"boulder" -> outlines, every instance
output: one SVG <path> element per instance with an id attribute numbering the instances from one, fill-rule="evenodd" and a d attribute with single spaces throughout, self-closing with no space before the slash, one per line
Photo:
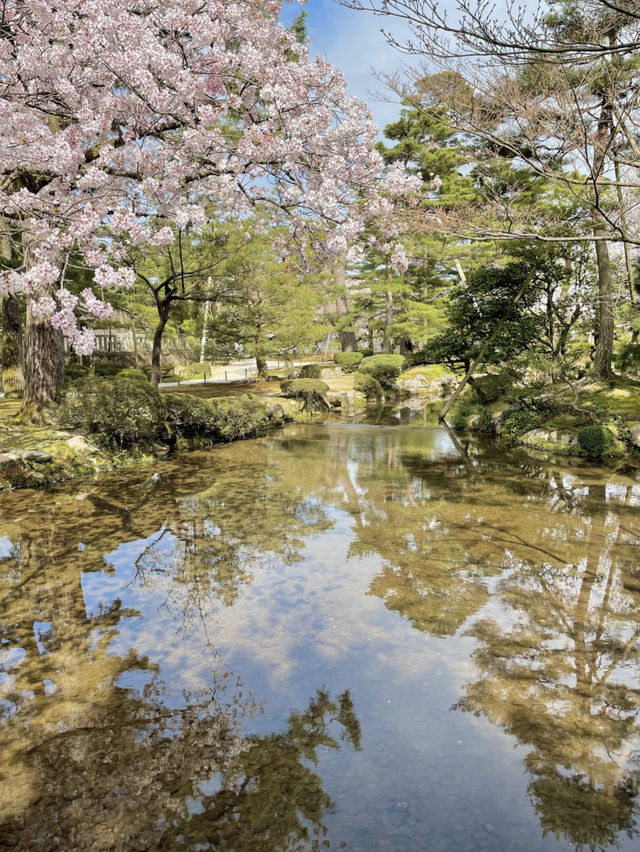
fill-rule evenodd
<path id="1" fill-rule="evenodd" d="M 81 435 L 70 437 L 66 442 L 67 446 L 77 455 L 86 455 L 98 453 L 98 449 Z"/>
<path id="2" fill-rule="evenodd" d="M 636 447 L 640 447 L 640 423 L 633 425 L 630 429 L 630 441 L 632 445 Z"/>
<path id="3" fill-rule="evenodd" d="M 44 463 L 52 461 L 52 455 L 46 452 L 37 450 L 11 448 L 7 451 L 7 455 L 14 456 L 14 460 L 19 459 L 27 461 L 31 461 L 40 463 Z"/>

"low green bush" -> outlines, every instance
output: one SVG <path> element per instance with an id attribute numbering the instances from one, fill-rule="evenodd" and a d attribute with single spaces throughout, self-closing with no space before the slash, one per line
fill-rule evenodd
<path id="1" fill-rule="evenodd" d="M 314 364 L 306 364 L 302 366 L 299 372 L 299 378 L 320 379 L 322 374 L 322 369 L 320 364 L 312 363 Z"/>
<path id="2" fill-rule="evenodd" d="M 334 355 L 334 361 L 337 366 L 341 367 L 343 373 L 352 373 L 356 371 L 364 356 L 363 356 L 362 352 L 339 352 Z"/>
<path id="3" fill-rule="evenodd" d="M 382 401 L 384 394 L 382 387 L 377 379 L 370 375 L 359 373 L 355 376 L 354 386 L 355 390 L 363 393 L 368 400 Z"/>
<path id="4" fill-rule="evenodd" d="M 270 419 L 265 404 L 244 394 L 242 397 L 224 397 L 210 400 L 209 403 L 215 414 L 221 441 L 231 441 L 251 437 L 266 430 L 270 423 Z"/>
<path id="5" fill-rule="evenodd" d="M 114 447 L 125 448 L 137 443 L 148 443 L 157 439 L 164 429 L 165 415 L 165 405 L 158 391 L 147 382 L 117 376 L 111 379 L 92 377 L 75 384 L 68 389 L 58 409 L 57 417 L 62 426 L 86 434 L 95 435 L 100 442 Z"/>
<path id="6" fill-rule="evenodd" d="M 616 369 L 622 373 L 631 373 L 635 374 L 640 373 L 640 345 L 632 343 L 627 343 L 621 347 L 617 355 L 615 362 Z"/>
<path id="7" fill-rule="evenodd" d="M 125 368 L 120 371 L 117 375 L 119 377 L 131 379 L 139 381 L 148 382 L 149 380 L 145 373 L 139 370 L 131 368 Z"/>
<path id="8" fill-rule="evenodd" d="M 208 400 L 187 394 L 169 394 L 164 397 L 166 406 L 166 421 L 169 427 L 170 435 L 189 439 L 199 437 L 217 441 L 222 439 L 217 413 L 213 409 Z"/>
<path id="9" fill-rule="evenodd" d="M 112 362 L 106 361 L 108 362 L 96 362 L 91 365 L 96 376 L 105 377 L 114 377 L 122 370 L 122 366 Z"/>
<path id="10" fill-rule="evenodd" d="M 581 428 L 578 432 L 577 437 L 579 446 L 586 452 L 589 457 L 598 458 L 605 456 L 613 450 L 614 450 L 618 442 L 616 436 L 610 429 L 605 426 L 599 425 L 589 425 Z"/>
<path id="11" fill-rule="evenodd" d="M 530 431 L 540 426 L 544 421 L 544 416 L 538 411 L 534 409 L 515 409 L 505 412 L 501 419 L 501 434 L 516 437 L 520 437 Z"/>
<path id="12" fill-rule="evenodd" d="M 474 379 L 472 385 L 473 389 L 482 403 L 490 403 L 496 401 L 505 395 L 513 386 L 513 377 L 504 371 L 503 373 L 497 374 L 488 374 Z"/>
<path id="13" fill-rule="evenodd" d="M 374 355 L 374 349 L 370 347 L 365 347 L 360 350 L 360 351 L 363 356 L 363 358 L 370 357 Z"/>
<path id="14" fill-rule="evenodd" d="M 380 384 L 385 392 L 393 389 L 395 381 L 399 376 L 404 364 L 404 356 L 397 354 L 379 354 L 363 358 L 358 368 L 358 372 L 373 376 Z"/>
<path id="15" fill-rule="evenodd" d="M 303 400 L 305 409 L 324 409 L 329 408 L 324 396 L 329 389 L 328 385 L 320 380 L 307 378 L 296 379 L 283 381 L 280 385 L 282 393 L 285 397 Z"/>

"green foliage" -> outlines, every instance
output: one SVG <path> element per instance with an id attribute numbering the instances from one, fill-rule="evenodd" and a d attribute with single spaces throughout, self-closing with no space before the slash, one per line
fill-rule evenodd
<path id="1" fill-rule="evenodd" d="M 113 377 L 117 375 L 121 372 L 122 368 L 120 365 L 109 361 L 103 362 L 94 362 L 91 366 L 96 376 L 105 377 Z"/>
<path id="2" fill-rule="evenodd" d="M 490 403 L 496 401 L 507 394 L 513 385 L 513 378 L 508 372 L 503 372 L 498 374 L 488 374 L 474 379 L 472 385 L 473 389 L 482 403 Z"/>
<path id="3" fill-rule="evenodd" d="M 586 452 L 589 457 L 598 458 L 605 456 L 615 449 L 618 442 L 613 432 L 605 426 L 599 425 L 590 425 L 582 427 L 579 431 L 577 436 L 579 445 Z"/>
<path id="4" fill-rule="evenodd" d="M 501 434 L 515 437 L 519 437 L 536 428 L 542 425 L 544 421 L 544 415 L 538 410 L 531 408 L 524 409 L 516 409 L 505 412 L 501 419 L 501 426 L 500 430 Z"/>
<path id="5" fill-rule="evenodd" d="M 209 400 L 186 394 L 171 394 L 166 396 L 167 422 L 172 434 L 178 437 L 189 439 L 201 438 L 213 442 L 226 442 L 250 437 L 264 430 L 269 425 L 269 418 L 264 403 L 247 395 L 240 398 L 223 397 Z"/>
<path id="6" fill-rule="evenodd" d="M 370 357 L 374 355 L 374 349 L 370 347 L 365 347 L 360 350 L 361 355 L 362 354 L 363 358 Z"/>
<path id="7" fill-rule="evenodd" d="M 379 382 L 384 391 L 388 391 L 393 389 L 396 380 L 400 374 L 404 364 L 404 356 L 397 354 L 378 354 L 363 359 L 357 369 L 361 373 L 372 376 Z"/>
<path id="8" fill-rule="evenodd" d="M 134 369 L 127 368 L 120 371 L 117 375 L 122 378 L 126 378 L 138 381 L 148 382 L 149 380 L 145 373 L 141 371 Z"/>
<path id="9" fill-rule="evenodd" d="M 117 376 L 111 379 L 89 378 L 69 388 L 58 410 L 58 419 L 61 425 L 80 432 L 95 435 L 102 443 L 115 447 L 125 448 L 137 443 L 147 443 L 156 440 L 162 431 L 165 418 L 165 406 L 160 394 L 147 382 Z"/>
<path id="10" fill-rule="evenodd" d="M 362 352 L 339 352 L 334 354 L 334 363 L 342 369 L 343 373 L 352 373 L 356 371 L 364 356 Z"/>
<path id="11" fill-rule="evenodd" d="M 302 366 L 299 373 L 299 378 L 320 379 L 322 374 L 322 367 L 318 364 L 313 363 L 311 364 L 307 364 Z"/>
<path id="12" fill-rule="evenodd" d="M 354 387 L 356 391 L 362 392 L 368 400 L 372 400 L 381 401 L 384 397 L 383 389 L 379 381 L 371 375 L 362 373 L 358 373 L 355 377 Z"/>
<path id="13" fill-rule="evenodd" d="M 324 395 L 329 389 L 327 384 L 319 380 L 308 378 L 300 378 L 298 379 L 288 380 L 281 382 L 281 390 L 284 396 L 289 398 L 300 399 L 304 400 L 304 408 L 311 409 L 326 409 L 328 406 L 326 401 Z"/>
<path id="14" fill-rule="evenodd" d="M 257 399 L 252 399 L 247 394 L 239 398 L 224 397 L 211 400 L 210 404 L 217 418 L 221 441 L 231 441 L 251 437 L 267 429 L 270 421 L 265 405 Z"/>
<path id="15" fill-rule="evenodd" d="M 640 345 L 632 343 L 627 343 L 621 347 L 616 358 L 615 366 L 617 370 L 623 373 L 636 373 L 640 372 Z"/>
<path id="16" fill-rule="evenodd" d="M 169 394 L 164 397 L 166 406 L 166 419 L 171 435 L 188 439 L 200 437 L 217 441 L 221 440 L 221 433 L 216 414 L 208 400 L 187 394 Z"/>
<path id="17" fill-rule="evenodd" d="M 492 364 L 507 363 L 539 340 L 542 328 L 542 319 L 529 311 L 538 298 L 538 289 L 533 283 L 514 308 L 513 300 L 532 269 L 527 263 L 511 263 L 501 268 L 488 267 L 478 270 L 469 276 L 466 285 L 455 289 L 447 306 L 449 328 L 429 342 L 425 348 L 425 357 L 435 362 L 467 367 L 500 321 L 508 313 L 508 317 L 485 356 L 485 363 Z"/>

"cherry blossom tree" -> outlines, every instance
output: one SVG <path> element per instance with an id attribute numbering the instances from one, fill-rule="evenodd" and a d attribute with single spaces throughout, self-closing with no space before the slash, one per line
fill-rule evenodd
<path id="1" fill-rule="evenodd" d="M 383 175 L 383 162 L 373 147 L 376 129 L 364 104 L 346 96 L 344 77 L 321 58 L 311 59 L 304 45 L 278 21 L 279 0 L 0 0 L 0 176 L 0 235 L 17 244 L 21 265 L 0 272 L 0 292 L 25 295 L 28 306 L 24 405 L 37 417 L 50 405 L 61 379 L 60 358 L 62 337 L 81 355 L 93 351 L 92 333 L 84 323 L 87 316 L 107 317 L 110 310 L 104 291 L 133 284 L 134 274 L 125 261 L 132 247 L 168 245 L 174 238 L 175 228 L 198 230 L 211 218 L 241 217 L 256 206 L 270 206 L 287 224 L 289 239 L 295 241 L 312 221 L 316 235 L 321 222 L 324 234 L 315 247 L 327 253 L 343 251 L 363 229 L 351 204 L 376 197 L 378 190 L 401 195 L 412 184 L 399 167 Z M 75 296 L 66 285 L 74 264 L 92 269 L 94 286 Z"/>

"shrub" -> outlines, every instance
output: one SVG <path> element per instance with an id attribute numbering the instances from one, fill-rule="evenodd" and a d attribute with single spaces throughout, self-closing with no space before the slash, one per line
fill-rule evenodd
<path id="1" fill-rule="evenodd" d="M 270 419 L 265 405 L 258 400 L 245 395 L 239 398 L 224 397 L 210 400 L 209 404 L 213 410 L 221 440 L 230 441 L 251 437 L 267 429 Z"/>
<path id="2" fill-rule="evenodd" d="M 121 365 L 108 361 L 106 362 L 97 362 L 91 365 L 95 374 L 96 375 L 102 377 L 115 377 L 122 369 Z"/>
<path id="3" fill-rule="evenodd" d="M 166 420 L 172 436 L 187 438 L 204 437 L 213 440 L 221 440 L 221 434 L 216 413 L 207 400 L 187 394 L 169 394 L 164 397 L 166 405 Z"/>
<path id="4" fill-rule="evenodd" d="M 640 372 L 640 345 L 631 343 L 626 343 L 620 349 L 615 362 L 616 369 L 623 373 L 636 373 Z"/>
<path id="5" fill-rule="evenodd" d="M 319 364 L 313 363 L 315 364 L 307 364 L 302 366 L 299 372 L 299 378 L 316 379 L 320 379 L 322 374 L 322 369 Z"/>
<path id="6" fill-rule="evenodd" d="M 138 381 L 148 382 L 149 380 L 145 373 L 139 370 L 134 369 L 130 368 L 126 368 L 121 370 L 117 375 L 122 378 L 126 378 Z"/>
<path id="7" fill-rule="evenodd" d="M 384 394 L 382 387 L 377 379 L 370 375 L 359 373 L 355 376 L 354 389 L 363 393 L 368 400 L 382 401 Z"/>
<path id="8" fill-rule="evenodd" d="M 356 371 L 364 356 L 363 356 L 362 352 L 339 352 L 334 355 L 334 361 L 336 365 L 340 367 L 344 373 L 352 373 Z"/>
<path id="9" fill-rule="evenodd" d="M 498 374 L 489 374 L 476 378 L 471 385 L 481 402 L 488 403 L 494 402 L 504 396 L 513 387 L 513 380 L 512 376 L 505 372 Z"/>
<path id="10" fill-rule="evenodd" d="M 577 437 L 579 446 L 591 457 L 598 458 L 606 455 L 616 448 L 618 442 L 613 432 L 607 427 L 600 425 L 589 425 L 581 428 L 578 432 Z"/>
<path id="11" fill-rule="evenodd" d="M 438 363 L 429 349 L 423 349 L 414 351 L 406 355 L 404 368 L 408 369 L 415 366 L 419 366 L 436 363 Z"/>
<path id="12" fill-rule="evenodd" d="M 329 389 L 328 385 L 321 381 L 316 379 L 304 378 L 282 381 L 281 384 L 281 389 L 284 396 L 289 398 L 300 399 L 304 400 L 304 408 L 317 409 L 324 409 L 329 408 L 324 396 Z"/>
<path id="13" fill-rule="evenodd" d="M 140 442 L 147 443 L 156 439 L 164 429 L 165 407 L 159 392 L 147 382 L 117 376 L 111 379 L 90 378 L 80 382 L 68 390 L 58 410 L 58 418 L 61 425 L 86 434 L 94 434 L 102 443 L 123 448 Z"/>
<path id="14" fill-rule="evenodd" d="M 363 358 L 370 357 L 374 355 L 374 349 L 370 347 L 365 347 L 360 350 L 361 354 L 362 354 Z"/>
<path id="15" fill-rule="evenodd" d="M 543 415 L 538 411 L 534 409 L 515 409 L 505 412 L 501 419 L 501 434 L 519 437 L 540 426 L 544 419 Z"/>
<path id="16" fill-rule="evenodd" d="M 358 367 L 358 371 L 365 374 L 373 376 L 380 384 L 385 391 L 392 390 L 395 382 L 401 372 L 404 362 L 404 356 L 397 354 L 380 354 L 364 358 Z"/>

